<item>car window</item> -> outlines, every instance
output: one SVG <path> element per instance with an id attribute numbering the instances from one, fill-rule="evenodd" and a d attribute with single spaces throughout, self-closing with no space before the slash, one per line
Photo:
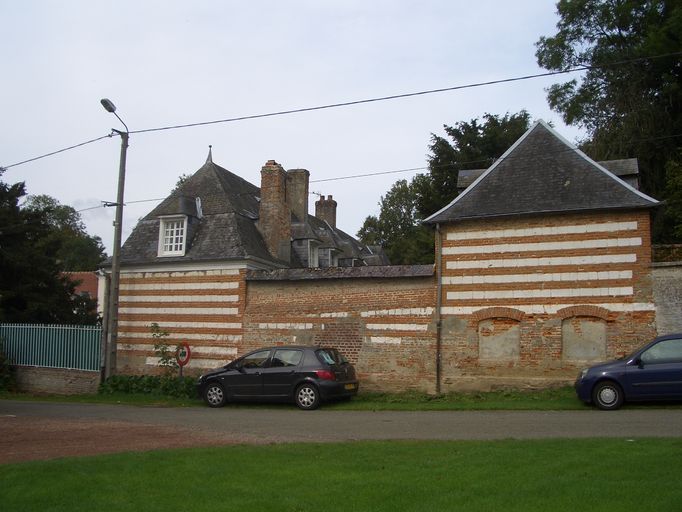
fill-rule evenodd
<path id="1" fill-rule="evenodd" d="M 268 358 L 270 351 L 268 350 L 264 350 L 246 356 L 242 359 L 241 366 L 243 368 L 258 368 L 263 367 L 265 363 Z"/>
<path id="2" fill-rule="evenodd" d="M 343 364 L 348 362 L 343 355 L 339 353 L 336 349 L 322 349 L 317 351 L 318 358 L 323 362 L 329 364 Z"/>
<path id="3" fill-rule="evenodd" d="M 277 349 L 274 354 L 272 360 L 270 364 L 271 367 L 290 367 L 297 366 L 300 362 L 302 358 L 302 351 L 298 350 L 286 349 Z"/>
<path id="4" fill-rule="evenodd" d="M 682 340 L 678 339 L 671 339 L 662 341 L 654 345 L 641 354 L 641 362 L 648 364 L 678 362 L 682 362 Z"/>

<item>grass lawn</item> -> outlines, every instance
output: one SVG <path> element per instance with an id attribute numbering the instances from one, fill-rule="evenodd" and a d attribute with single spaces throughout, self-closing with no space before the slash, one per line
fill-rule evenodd
<path id="1" fill-rule="evenodd" d="M 388 410 L 407 411 L 470 410 L 576 410 L 587 409 L 591 407 L 578 400 L 573 387 L 566 387 L 537 390 L 519 391 L 512 390 L 470 393 L 450 393 L 437 396 L 414 392 L 390 394 L 386 393 L 362 393 L 349 401 L 334 402 L 323 404 L 324 410 L 364 410 L 383 411 Z M 60 402 L 118 404 L 146 406 L 181 407 L 206 406 L 199 398 L 176 398 L 162 395 L 121 393 L 67 396 L 61 395 L 35 395 L 20 393 L 0 392 L 0 399 Z M 660 407 L 667 408 L 682 408 L 682 402 L 649 402 L 645 404 L 632 403 L 626 404 L 627 409 Z M 228 404 L 227 407 L 248 408 L 278 407 L 291 408 L 293 404 Z"/>
<path id="2" fill-rule="evenodd" d="M 121 511 L 209 511 L 213 510 L 258 511 L 464 511 L 615 511 L 634 510 L 663 512 L 681 510 L 682 439 L 590 440 L 562 440 L 471 442 L 366 442 L 335 444 L 290 444 L 175 450 L 0 465 L 0 501 L 3 510 L 40 511 L 116 510 Z"/>
<path id="3" fill-rule="evenodd" d="M 578 399 L 572 387 L 557 388 L 531 391 L 501 391 L 474 393 L 452 393 L 436 396 L 413 392 L 392 394 L 384 393 L 362 393 L 353 400 L 326 404 L 322 407 L 332 410 L 402 410 L 409 411 L 432 410 L 572 410 L 586 408 Z M 179 407 L 196 406 L 203 406 L 203 402 L 196 398 L 176 398 L 159 395 L 115 393 L 109 394 L 67 396 L 53 396 L 6 393 L 0 393 L 0 399 L 8 399 L 89 403 L 98 403 Z M 229 407 L 269 407 L 262 404 L 256 405 L 240 404 Z M 279 407 L 271 404 L 270 407 Z"/>

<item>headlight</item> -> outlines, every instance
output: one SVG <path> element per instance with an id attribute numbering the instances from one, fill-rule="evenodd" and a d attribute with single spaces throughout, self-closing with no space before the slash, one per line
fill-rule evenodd
<path id="1" fill-rule="evenodd" d="M 581 370 L 579 378 L 580 380 L 584 379 L 587 375 L 589 371 L 590 370 L 586 368 L 586 369 Z"/>

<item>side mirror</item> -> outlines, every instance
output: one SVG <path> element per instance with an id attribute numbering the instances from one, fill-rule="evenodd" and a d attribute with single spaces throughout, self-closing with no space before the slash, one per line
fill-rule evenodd
<path id="1" fill-rule="evenodd" d="M 642 369 L 644 368 L 644 364 L 641 358 L 639 357 L 638 357 L 634 359 L 633 363 L 638 366 L 638 368 Z"/>

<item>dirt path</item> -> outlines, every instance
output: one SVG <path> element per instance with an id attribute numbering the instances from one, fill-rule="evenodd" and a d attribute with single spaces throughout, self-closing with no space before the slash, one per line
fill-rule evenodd
<path id="1" fill-rule="evenodd" d="M 100 454 L 131 451 L 142 451 L 177 447 L 189 447 L 236 443 L 238 439 L 226 440 L 224 436 L 199 433 L 176 428 L 111 421 L 73 420 L 41 418 L 38 422 L 33 418 L 4 416 L 0 418 L 0 463 L 10 463 L 31 460 L 45 460 L 62 457 Z"/>

